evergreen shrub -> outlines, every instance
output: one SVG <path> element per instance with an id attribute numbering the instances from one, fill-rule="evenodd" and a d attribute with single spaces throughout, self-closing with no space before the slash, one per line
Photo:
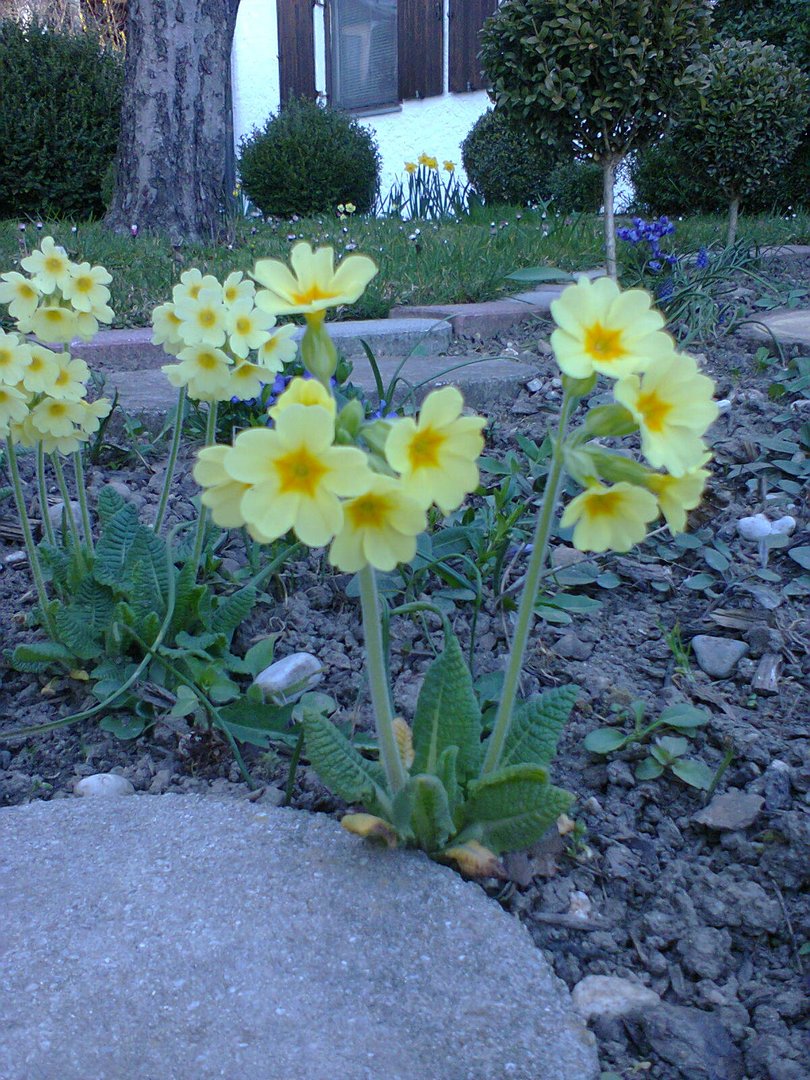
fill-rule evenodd
<path id="1" fill-rule="evenodd" d="M 494 109 L 486 112 L 476 121 L 462 144 L 462 160 L 467 177 L 475 192 L 488 204 L 526 205 L 547 197 L 547 180 L 560 155 L 558 149 L 530 139 L 524 132 L 510 123 L 501 111 Z"/>

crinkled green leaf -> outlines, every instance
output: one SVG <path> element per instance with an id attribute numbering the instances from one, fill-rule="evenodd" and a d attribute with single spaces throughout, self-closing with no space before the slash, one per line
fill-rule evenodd
<path id="1" fill-rule="evenodd" d="M 548 771 L 543 767 L 521 764 L 504 768 L 470 784 L 468 799 L 463 808 L 463 829 L 458 839 L 476 838 L 496 853 L 526 848 L 538 840 L 563 812 L 571 806 L 573 795 L 548 783 Z"/>
<path id="2" fill-rule="evenodd" d="M 428 669 L 417 703 L 413 725 L 414 758 L 413 773 L 429 772 L 435 773 L 437 762 L 444 749 L 455 744 L 459 748 L 457 768 L 461 781 L 477 773 L 481 758 L 481 713 L 473 688 L 471 676 L 463 657 L 457 638 L 449 629 L 445 636 L 445 648 Z"/>
<path id="3" fill-rule="evenodd" d="M 347 802 L 361 804 L 370 811 L 390 820 L 391 808 L 386 792 L 384 773 L 379 764 L 365 759 L 337 729 L 333 723 L 319 712 L 305 709 L 302 721 L 305 733 L 306 754 L 324 785 Z"/>
<path id="4" fill-rule="evenodd" d="M 225 634 L 229 642 L 237 627 L 247 619 L 256 603 L 258 593 L 254 586 L 248 585 L 221 601 L 214 610 L 211 625 L 215 631 Z"/>
<path id="5" fill-rule="evenodd" d="M 568 720 L 579 693 L 579 688 L 571 683 L 560 687 L 551 689 L 516 704 L 509 733 L 506 740 L 500 764 L 504 766 L 526 763 L 541 765 L 548 765 L 555 755 L 559 737 Z"/>
<path id="6" fill-rule="evenodd" d="M 429 774 L 419 774 L 409 778 L 405 786 L 397 794 L 393 803 L 393 822 L 399 833 L 406 838 L 413 836 L 420 847 L 428 853 L 437 852 L 456 830 L 450 812 L 447 793 L 437 776 Z"/>
<path id="7" fill-rule="evenodd" d="M 137 509 L 131 504 L 127 503 L 113 514 L 102 531 L 96 548 L 93 572 L 96 579 L 103 584 L 121 589 L 129 579 L 129 554 L 141 528 L 138 521 Z"/>

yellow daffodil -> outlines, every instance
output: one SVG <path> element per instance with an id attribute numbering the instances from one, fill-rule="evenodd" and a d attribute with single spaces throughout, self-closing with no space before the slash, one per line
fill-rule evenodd
<path id="1" fill-rule="evenodd" d="M 416 163 L 410 162 L 406 162 L 404 166 L 405 172 L 410 175 L 414 174 L 417 170 L 417 166 Z"/>
<path id="2" fill-rule="evenodd" d="M 700 503 L 706 482 L 710 474 L 707 469 L 700 467 L 688 471 L 679 477 L 666 474 L 651 474 L 645 484 L 656 495 L 661 512 L 666 521 L 670 531 L 673 535 L 684 531 L 686 527 L 687 511 L 696 508 Z"/>
<path id="3" fill-rule="evenodd" d="M 356 572 L 369 564 L 381 571 L 389 572 L 399 563 L 409 562 L 416 553 L 416 538 L 426 527 L 425 510 L 403 492 L 401 483 L 389 477 L 375 476 L 368 491 L 343 503 L 343 527 L 332 542 L 328 560 L 344 572 Z"/>
<path id="4" fill-rule="evenodd" d="M 632 414 L 639 424 L 642 451 L 650 464 L 657 468 L 664 468 L 676 476 L 681 476 L 702 461 L 707 450 L 701 438 L 719 413 L 712 396 L 715 388 L 712 380 L 699 372 L 697 363 L 690 355 L 674 354 L 651 364 L 641 376 L 633 375 L 619 381 L 614 390 L 615 398 Z"/>
<path id="5" fill-rule="evenodd" d="M 185 297 L 175 303 L 175 313 L 181 321 L 177 332 L 187 346 L 201 345 L 219 348 L 225 343 L 227 331 L 226 322 L 227 310 L 222 302 L 221 287 L 215 288 L 202 288 L 195 298 Z"/>
<path id="6" fill-rule="evenodd" d="M 277 538 L 292 529 L 301 541 L 312 547 L 324 546 L 340 529 L 344 521 L 340 498 L 359 495 L 369 487 L 373 478 L 364 453 L 357 448 L 333 446 L 334 418 L 328 410 L 319 406 L 291 405 L 279 415 L 272 430 L 255 428 L 239 433 L 225 462 L 226 470 L 233 479 L 252 486 L 243 496 L 241 508 L 244 519 L 268 538 Z"/>
<path id="7" fill-rule="evenodd" d="M 598 484 L 591 485 L 568 504 L 561 518 L 561 524 L 564 528 L 574 525 L 573 543 L 577 550 L 599 552 L 609 550 L 625 552 L 644 539 L 647 524 L 658 516 L 658 507 L 655 497 L 648 491 L 624 481 L 609 487 Z"/>
<path id="8" fill-rule="evenodd" d="M 30 350 L 30 360 L 22 375 L 22 383 L 25 390 L 34 393 L 50 393 L 61 370 L 56 355 L 50 350 L 38 345 L 31 345 Z"/>
<path id="9" fill-rule="evenodd" d="M 459 391 L 450 386 L 429 394 L 421 407 L 418 419 L 404 418 L 393 423 L 385 444 L 385 455 L 392 468 L 402 475 L 404 492 L 424 508 L 435 502 L 444 514 L 459 506 L 465 496 L 478 486 L 479 476 L 476 460 L 483 448 L 483 430 L 487 419 L 480 417 L 462 417 L 463 400 Z"/>
<path id="10" fill-rule="evenodd" d="M 269 329 L 275 325 L 275 318 L 255 307 L 252 299 L 236 300 L 226 311 L 225 322 L 229 346 L 234 355 L 242 359 L 246 358 L 251 350 L 259 349 L 270 338 Z"/>
<path id="11" fill-rule="evenodd" d="M 174 286 L 172 297 L 175 304 L 186 299 L 196 300 L 202 289 L 217 290 L 222 288 L 218 280 L 212 275 L 203 275 L 198 269 L 193 268 L 182 273 L 178 284 Z"/>
<path id="12" fill-rule="evenodd" d="M 443 169 L 449 173 L 453 173 L 456 169 L 456 165 L 453 161 L 445 160 L 443 164 Z"/>
<path id="13" fill-rule="evenodd" d="M 436 157 L 423 153 L 419 155 L 418 161 L 419 165 L 423 166 L 434 171 L 439 166 Z"/>
<path id="14" fill-rule="evenodd" d="M 241 499 L 251 485 L 234 480 L 225 470 L 224 462 L 228 455 L 232 453 L 232 447 L 218 445 L 205 448 L 198 453 L 193 472 L 194 479 L 204 489 L 201 499 L 203 505 L 209 508 L 214 522 L 222 528 L 239 528 L 246 524 L 241 512 Z"/>
<path id="15" fill-rule="evenodd" d="M 292 362 L 296 355 L 298 347 L 295 339 L 296 329 L 295 324 L 289 323 L 274 329 L 267 341 L 257 349 L 257 362 L 270 372 L 280 372 L 286 364 Z"/>
<path id="16" fill-rule="evenodd" d="M 299 242 L 293 246 L 290 256 L 290 268 L 280 260 L 268 259 L 257 261 L 253 275 L 258 283 L 265 287 L 256 294 L 256 305 L 263 310 L 274 315 L 303 314 L 315 322 L 322 322 L 326 309 L 355 302 L 378 271 L 375 262 L 365 255 L 351 254 L 344 258 L 336 270 L 334 266 L 334 250 L 330 247 L 321 247 L 314 251 L 308 242 Z"/>
<path id="17" fill-rule="evenodd" d="M 30 318 L 37 306 L 41 294 L 35 282 L 28 279 L 17 272 L 10 272 L 0 275 L 0 303 L 8 306 L 9 315 L 15 319 L 23 319 Z"/>
<path id="18" fill-rule="evenodd" d="M 64 248 L 55 244 L 53 237 L 47 236 L 42 239 L 39 249 L 34 251 L 27 257 L 21 261 L 21 267 L 34 277 L 36 285 L 42 293 L 49 294 L 53 293 L 57 288 L 62 289 L 68 282 L 70 275 L 70 262 Z"/>
<path id="19" fill-rule="evenodd" d="M 106 287 L 113 279 L 103 266 L 92 266 L 86 262 L 78 265 L 71 264 L 69 275 L 62 289 L 63 296 L 77 311 L 92 312 L 94 308 L 106 306 L 111 294 Z"/>
<path id="20" fill-rule="evenodd" d="M 25 369 L 29 366 L 31 358 L 31 347 L 26 343 L 21 341 L 17 334 L 0 331 L 0 384 L 15 386 L 23 379 Z"/>
<path id="21" fill-rule="evenodd" d="M 23 392 L 9 385 L 0 385 L 0 437 L 6 437 L 9 433 L 12 424 L 20 423 L 27 417 L 29 409 L 27 396 Z"/>
<path id="22" fill-rule="evenodd" d="M 233 271 L 224 281 L 222 287 L 223 304 L 229 308 L 237 302 L 247 300 L 253 301 L 255 294 L 255 286 L 252 280 L 246 279 L 241 271 Z"/>
<path id="23" fill-rule="evenodd" d="M 232 360 L 221 350 L 202 345 L 184 348 L 178 353 L 179 365 L 166 365 L 161 368 L 171 384 L 178 388 L 186 386 L 189 397 L 196 400 L 211 401 L 224 400 L 230 396 L 229 391 L 232 366 Z"/>
<path id="24" fill-rule="evenodd" d="M 294 377 L 275 403 L 269 410 L 269 416 L 275 420 L 284 409 L 292 405 L 317 406 L 325 409 L 334 417 L 336 413 L 336 403 L 334 397 L 318 380 Z"/>
<path id="25" fill-rule="evenodd" d="M 267 382 L 269 373 L 265 367 L 247 362 L 240 362 L 231 368 L 231 377 L 229 387 L 229 396 L 245 401 L 255 398 L 259 395 L 263 386 Z"/>
<path id="26" fill-rule="evenodd" d="M 566 288 L 560 297 L 551 303 L 551 314 L 557 326 L 550 339 L 557 361 L 563 373 L 577 379 L 589 378 L 595 371 L 617 379 L 644 370 L 655 360 L 671 356 L 674 351 L 673 340 L 663 329 L 665 319 L 651 307 L 651 297 L 645 290 L 633 289 L 622 292 L 612 279 L 605 277 L 592 281 L 583 275 L 576 284 Z"/>
<path id="27" fill-rule="evenodd" d="M 41 341 L 54 344 L 64 344 L 69 342 L 76 336 L 78 327 L 78 317 L 76 313 L 69 309 L 58 304 L 49 304 L 38 307 L 31 317 L 18 322 L 19 328 L 24 333 L 32 333 Z"/>
<path id="28" fill-rule="evenodd" d="M 49 392 L 55 398 L 66 401 L 79 401 L 84 397 L 86 390 L 86 384 L 90 376 L 90 369 L 83 359 L 71 358 L 69 354 L 64 353 L 55 355 L 58 369 L 52 388 Z"/>
<path id="29" fill-rule="evenodd" d="M 56 438 L 72 436 L 76 426 L 80 425 L 84 417 L 84 410 L 81 402 L 57 399 L 46 397 L 31 410 L 30 417 L 33 428 L 42 435 L 49 435 Z"/>
<path id="30" fill-rule="evenodd" d="M 183 348 L 183 342 L 179 335 L 179 328 L 182 321 L 177 314 L 173 303 L 167 302 L 155 308 L 152 313 L 152 323 L 153 329 L 152 344 L 163 346 L 164 351 L 170 355 L 176 355 L 177 351 Z"/>

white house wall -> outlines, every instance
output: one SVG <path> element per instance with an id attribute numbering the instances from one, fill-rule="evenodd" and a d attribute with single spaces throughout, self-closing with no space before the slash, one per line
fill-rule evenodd
<path id="1" fill-rule="evenodd" d="M 490 105 L 485 90 L 466 93 L 448 93 L 418 101 L 405 101 L 398 111 L 358 117 L 359 121 L 373 130 L 377 139 L 382 159 L 381 190 L 386 193 L 394 181 L 404 177 L 403 166 L 406 161 L 413 161 L 423 152 L 438 158 L 440 165 L 445 159 L 460 164 L 460 145 L 477 119 Z M 270 114 L 278 109 L 280 101 L 276 4 L 267 0 L 241 0 L 236 27 L 232 57 L 234 128 L 237 147 L 242 136 L 263 125 Z M 326 48 L 322 6 L 314 6 L 316 86 L 321 98 L 326 99 Z M 448 85 L 448 2 L 444 0 L 445 16 L 444 86 Z"/>

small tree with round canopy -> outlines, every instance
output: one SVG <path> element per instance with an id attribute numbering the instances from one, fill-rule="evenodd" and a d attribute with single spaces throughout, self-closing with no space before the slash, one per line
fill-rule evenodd
<path id="1" fill-rule="evenodd" d="M 577 153 L 597 161 L 603 168 L 607 273 L 616 277 L 616 256 L 613 214 L 613 192 L 616 167 L 632 149 L 645 145 L 664 131 L 687 78 L 686 71 L 709 32 L 711 5 L 703 0 L 519 0 L 506 0 L 485 24 L 482 34 L 482 65 L 491 82 L 490 95 L 497 104 L 540 140 L 573 144 Z"/>

